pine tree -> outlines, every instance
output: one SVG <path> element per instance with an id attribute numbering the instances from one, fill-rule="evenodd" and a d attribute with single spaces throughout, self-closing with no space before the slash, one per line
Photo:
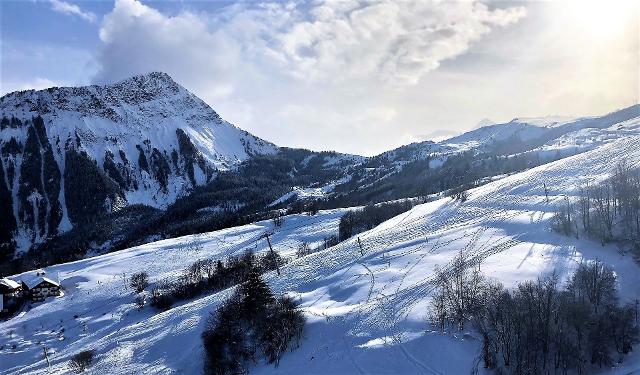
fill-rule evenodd
<path id="1" fill-rule="evenodd" d="M 245 282 L 240 286 L 239 291 L 242 303 L 242 312 L 248 321 L 253 321 L 265 311 L 265 308 L 272 304 L 274 300 L 274 298 L 268 286 L 261 277 L 257 270 L 254 267 L 249 273 Z"/>

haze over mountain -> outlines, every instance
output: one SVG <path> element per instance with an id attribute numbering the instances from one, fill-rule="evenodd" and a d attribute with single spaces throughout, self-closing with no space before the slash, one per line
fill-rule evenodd
<path id="1" fill-rule="evenodd" d="M 471 130 L 487 126 L 493 125 L 496 123 L 492 120 L 487 118 L 483 118 L 485 119 L 480 120 Z"/>

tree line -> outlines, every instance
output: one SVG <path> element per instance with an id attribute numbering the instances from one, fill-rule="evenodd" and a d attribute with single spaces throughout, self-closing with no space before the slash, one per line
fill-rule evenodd
<path id="1" fill-rule="evenodd" d="M 510 155 L 504 155 L 490 147 L 487 151 L 474 150 L 448 156 L 438 168 L 429 168 L 430 158 L 409 161 L 397 170 L 393 167 L 393 162 L 382 156 L 376 156 L 352 172 L 352 177 L 349 181 L 335 187 L 334 194 L 321 204 L 321 208 L 326 209 L 340 207 L 348 207 L 411 197 L 421 197 L 453 189 L 466 189 L 477 186 L 485 182 L 487 177 L 518 172 L 560 159 L 566 156 L 559 152 L 554 155 L 541 156 L 536 152 L 526 152 Z M 379 167 L 384 165 L 388 167 L 371 170 L 372 167 Z"/>
<path id="2" fill-rule="evenodd" d="M 638 325 L 638 312 L 637 303 L 620 305 L 616 287 L 616 277 L 614 271 L 600 262 L 585 262 L 580 265 L 564 287 L 560 286 L 559 278 L 555 275 L 521 283 L 512 290 L 505 289 L 500 283 L 487 279 L 472 265 L 468 264 L 460 254 L 454 260 L 450 270 L 437 272 L 436 285 L 429 313 L 430 322 L 442 332 L 448 328 L 461 329 L 470 324 L 478 331 L 482 338 L 481 357 L 485 368 L 496 369 L 499 373 L 520 374 L 565 374 L 572 373 L 585 374 L 597 367 L 609 366 L 622 360 L 640 340 Z"/>
<path id="3" fill-rule="evenodd" d="M 274 270 L 285 263 L 284 259 L 275 252 L 269 252 L 262 255 L 257 255 L 248 250 L 241 254 L 229 256 L 226 260 L 204 259 L 196 261 L 184 270 L 176 277 L 159 280 L 150 289 L 150 304 L 154 307 L 161 310 L 169 309 L 175 302 L 190 299 L 205 293 L 215 293 L 246 281 L 251 272 L 263 273 Z M 130 285 L 136 293 L 141 293 L 149 286 L 148 275 L 145 271 L 134 273 L 130 279 Z M 139 298 L 136 302 L 142 307 L 145 302 Z"/>
<path id="4" fill-rule="evenodd" d="M 401 201 L 378 204 L 371 204 L 366 206 L 362 209 L 348 212 L 341 217 L 339 224 L 339 241 L 343 241 L 357 234 L 371 229 L 387 220 L 411 209 L 416 204 L 410 200 L 401 200 Z"/>
<path id="5" fill-rule="evenodd" d="M 617 165 L 612 176 L 604 181 L 594 184 L 581 187 L 577 202 L 573 202 L 567 198 L 557 211 L 553 221 L 553 228 L 560 233 L 579 236 L 581 232 L 589 237 L 599 239 L 603 245 L 610 242 L 630 243 L 636 251 L 640 251 L 640 170 L 632 168 L 624 161 Z"/>

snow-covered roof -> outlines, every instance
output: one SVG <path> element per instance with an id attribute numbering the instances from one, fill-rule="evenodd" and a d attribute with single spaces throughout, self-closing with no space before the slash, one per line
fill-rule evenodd
<path id="1" fill-rule="evenodd" d="M 44 281 L 52 284 L 58 286 L 60 286 L 59 282 L 53 280 L 47 277 L 43 276 L 34 275 L 30 275 L 23 278 L 22 281 L 27 287 L 28 289 L 32 289 Z"/>
<path id="2" fill-rule="evenodd" d="M 13 280 L 6 278 L 1 278 L 0 281 L 0 285 L 3 285 L 9 288 L 10 289 L 16 289 L 20 287 L 20 284 L 17 282 Z"/>

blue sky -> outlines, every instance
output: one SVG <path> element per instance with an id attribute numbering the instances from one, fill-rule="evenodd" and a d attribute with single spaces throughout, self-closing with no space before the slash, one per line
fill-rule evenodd
<path id="1" fill-rule="evenodd" d="M 58 10 L 48 0 L 4 0 L 0 2 L 1 32 L 1 48 L 0 93 L 4 94 L 11 91 L 35 87 L 40 88 L 48 82 L 63 85 L 90 84 L 97 68 L 94 58 L 101 45 L 99 31 L 101 24 L 100 20 L 114 8 L 114 2 L 109 0 L 101 0 L 61 2 L 78 8 L 94 19 L 88 19 L 73 12 Z M 219 1 L 212 2 L 150 1 L 149 4 L 167 14 L 176 14 L 185 10 L 214 12 L 232 2 Z"/>
<path id="2" fill-rule="evenodd" d="M 374 154 L 402 144 L 467 130 L 486 117 L 498 122 L 521 116 L 564 115 L 595 115 L 637 103 L 639 86 L 638 2 L 593 0 L 540 2 L 500 1 L 379 1 L 303 2 L 159 1 L 118 0 L 114 1 L 27 0 L 1 2 L 0 92 L 56 86 L 114 82 L 132 75 L 160 69 L 212 105 L 224 118 L 257 135 L 281 145 Z"/>

